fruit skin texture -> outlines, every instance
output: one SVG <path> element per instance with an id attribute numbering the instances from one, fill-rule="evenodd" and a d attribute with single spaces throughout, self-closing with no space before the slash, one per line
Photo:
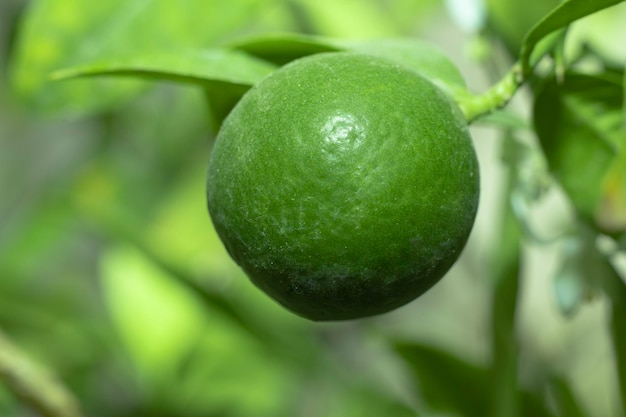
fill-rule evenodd
<path id="1" fill-rule="evenodd" d="M 312 320 L 343 320 L 375 315 L 395 309 L 422 294 L 444 275 L 459 256 L 471 230 L 478 205 L 479 185 L 478 163 L 465 122 L 458 108 L 432 83 L 413 72 L 384 59 L 361 54 L 340 52 L 319 54 L 303 58 L 280 68 L 249 91 L 227 117 L 214 145 L 208 169 L 207 186 L 208 207 L 215 227 L 230 254 L 256 285 L 292 312 Z"/>

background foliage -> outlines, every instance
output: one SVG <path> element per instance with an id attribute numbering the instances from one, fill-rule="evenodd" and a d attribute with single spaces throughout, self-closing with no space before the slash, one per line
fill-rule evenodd
<path id="1" fill-rule="evenodd" d="M 623 278 L 626 219 L 626 154 L 623 65 L 626 60 L 623 4 L 584 19 L 552 37 L 536 48 L 551 49 L 551 63 L 537 67 L 538 78 L 517 96 L 508 109 L 473 125 L 473 132 L 482 168 L 482 192 L 479 218 L 462 259 L 441 283 L 415 302 L 392 313 L 356 322 L 313 324 L 287 313 L 255 289 L 227 256 L 213 230 L 204 203 L 204 171 L 218 122 L 239 95 L 291 54 L 337 47 L 321 39 L 301 41 L 293 51 L 283 37 L 260 51 L 278 57 L 271 62 L 237 50 L 217 49 L 255 33 L 284 32 L 352 39 L 406 36 L 428 40 L 443 49 L 461 69 L 471 91 L 481 91 L 501 77 L 517 57 L 528 30 L 559 2 L 538 1 L 450 2 L 401 0 L 288 0 L 172 1 L 4 0 L 0 5 L 0 373 L 0 416 L 55 415 L 126 416 L 529 416 L 623 416 L 626 399 L 626 291 Z M 126 73 L 144 77 L 103 77 L 51 82 L 51 72 L 89 66 L 95 62 L 97 71 L 140 68 Z M 34 386 L 16 390 L 15 377 L 33 375 Z M 58 399 L 58 406 L 41 403 L 51 396 Z M 585 8 L 594 2 L 570 1 Z"/>

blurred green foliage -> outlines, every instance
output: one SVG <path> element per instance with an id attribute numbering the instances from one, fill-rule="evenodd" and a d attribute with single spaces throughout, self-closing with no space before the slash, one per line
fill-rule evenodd
<path id="1" fill-rule="evenodd" d="M 462 52 L 469 39 L 450 20 L 441 1 L 221 0 L 164 1 L 5 0 L 0 5 L 0 330 L 33 361 L 54 373 L 79 401 L 86 416 L 464 416 L 620 416 L 626 381 L 626 356 L 623 279 L 605 264 L 587 235 L 573 237 L 588 252 L 577 257 L 562 255 L 558 241 L 535 269 L 527 259 L 515 219 L 502 200 L 527 185 L 523 169 L 526 162 L 518 148 L 503 164 L 496 151 L 479 147 L 485 177 L 483 205 L 487 220 L 477 228 L 463 259 L 443 282 L 415 303 L 391 314 L 357 322 L 313 324 L 287 313 L 253 287 L 227 255 L 211 225 L 204 202 L 204 172 L 217 122 L 209 115 L 226 111 L 240 90 L 234 87 L 251 83 L 274 66 L 261 60 L 250 73 L 250 57 L 219 56 L 222 65 L 242 70 L 237 79 L 218 80 L 233 85 L 232 95 L 207 104 L 205 94 L 198 86 L 111 77 L 52 82 L 51 72 L 96 61 L 135 62 L 135 51 L 159 56 L 181 51 L 177 69 L 187 78 L 198 66 L 192 51 L 236 43 L 245 35 L 283 31 L 355 39 L 401 36 L 427 38 L 449 46 L 455 61 L 467 70 L 469 88 L 477 88 L 490 63 L 470 63 Z M 589 93 L 571 92 L 586 86 L 575 76 L 563 91 L 554 80 L 544 86 L 535 108 L 535 123 L 551 169 L 585 218 L 623 225 L 624 147 L 607 145 L 613 136 L 598 135 L 597 125 L 610 125 L 615 133 L 624 112 L 624 74 L 617 77 L 583 79 L 592 84 Z M 556 302 L 541 298 L 552 286 L 545 265 L 597 257 L 589 272 L 611 278 L 596 285 L 615 295 L 611 302 L 599 296 L 581 306 L 570 320 L 558 315 Z M 32 416 L 33 402 L 0 384 L 0 416 Z M 580 170 L 578 151 L 614 164 L 595 168 L 582 185 L 570 182 Z M 506 144 L 513 143 L 510 124 L 520 125 L 519 119 L 501 114 L 493 118 L 507 127 Z M 558 223 L 563 211 L 558 205 L 539 217 Z M 603 51 L 603 59 L 623 65 L 626 55 Z M 567 120 L 555 134 L 552 125 L 557 116 Z M 608 95 L 593 96 L 609 83 L 615 86 Z M 222 76 L 215 66 L 200 75 Z M 493 62 L 507 61 L 493 47 Z M 508 177 L 503 192 L 498 186 L 498 177 Z M 500 35 L 508 47 L 519 40 Z M 614 29 L 598 25 L 590 34 Z M 562 271 L 580 270 L 567 263 Z"/>

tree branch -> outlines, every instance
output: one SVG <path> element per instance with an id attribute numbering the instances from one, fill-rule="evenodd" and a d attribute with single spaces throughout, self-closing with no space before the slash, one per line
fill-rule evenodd
<path id="1" fill-rule="evenodd" d="M 11 392 L 25 404 L 39 412 L 43 417 L 83 417 L 79 404 L 71 392 L 55 377 L 47 370 L 32 360 L 13 343 L 0 329 L 0 379 Z"/>

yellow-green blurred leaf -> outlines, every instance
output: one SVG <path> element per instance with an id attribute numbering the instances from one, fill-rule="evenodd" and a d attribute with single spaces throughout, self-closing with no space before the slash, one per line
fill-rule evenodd
<path id="1" fill-rule="evenodd" d="M 203 309 L 192 295 L 137 251 L 129 247 L 120 246 L 110 249 L 101 259 L 101 283 L 106 302 L 113 321 L 134 362 L 144 377 L 155 378 L 172 372 L 202 335 L 206 323 Z"/>
<path id="2" fill-rule="evenodd" d="M 612 162 L 604 178 L 602 185 L 602 193 L 596 213 L 596 221 L 600 227 L 604 230 L 612 232 L 622 232 L 626 231 L 626 140 L 618 154 Z M 624 134 L 626 138 L 626 129 Z"/>
<path id="3" fill-rule="evenodd" d="M 98 2 L 87 0 L 38 0 L 31 4 L 20 26 L 17 47 L 12 58 L 12 84 L 19 97 L 35 109 L 54 114 L 79 113 L 108 106 L 136 93 L 142 85 L 134 81 L 98 79 L 59 83 L 50 83 L 49 74 L 56 70 L 102 59 L 133 56 L 138 53 L 160 52 L 202 47 L 219 41 L 238 32 L 255 19 L 272 0 L 233 0 L 225 3 L 217 0 L 186 0 L 178 3 L 165 0 L 149 0 L 135 1 L 113 0 Z"/>

